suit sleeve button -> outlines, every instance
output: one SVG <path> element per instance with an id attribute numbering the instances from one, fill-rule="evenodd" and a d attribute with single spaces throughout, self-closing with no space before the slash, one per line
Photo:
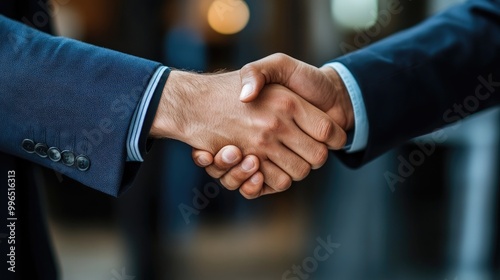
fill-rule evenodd
<path id="1" fill-rule="evenodd" d="M 48 148 L 46 144 L 41 143 L 37 143 L 35 146 L 35 153 L 39 156 L 44 158 L 47 157 L 47 152 Z"/>
<path id="2" fill-rule="evenodd" d="M 82 155 L 80 155 L 76 157 L 76 164 L 77 168 L 81 171 L 85 171 L 89 169 L 90 165 L 90 161 L 87 156 Z"/>
<path id="3" fill-rule="evenodd" d="M 57 162 L 61 160 L 61 153 L 59 149 L 55 147 L 50 147 L 47 152 L 49 159 L 55 162 Z"/>
<path id="4" fill-rule="evenodd" d="M 75 161 L 75 157 L 74 153 L 68 150 L 65 150 L 61 152 L 61 157 L 62 163 L 66 165 L 67 166 L 73 166 Z"/>
<path id="5" fill-rule="evenodd" d="M 35 144 L 33 140 L 29 139 L 24 139 L 22 143 L 22 147 L 26 152 L 30 153 L 34 153 L 35 151 Z"/>

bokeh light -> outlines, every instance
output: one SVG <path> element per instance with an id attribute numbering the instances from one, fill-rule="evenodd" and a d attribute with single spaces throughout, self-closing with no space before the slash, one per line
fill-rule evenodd
<path id="1" fill-rule="evenodd" d="M 215 0 L 211 5 L 208 11 L 208 22 L 210 26 L 214 30 L 219 33 L 228 35 L 237 33 L 244 29 L 248 22 L 250 17 L 250 12 L 248 6 L 244 1 L 238 0 Z"/>
<path id="2" fill-rule="evenodd" d="M 354 28 L 365 29 L 373 26 L 376 22 L 378 15 L 378 0 L 331 0 L 332 18 L 340 25 L 346 28 Z"/>

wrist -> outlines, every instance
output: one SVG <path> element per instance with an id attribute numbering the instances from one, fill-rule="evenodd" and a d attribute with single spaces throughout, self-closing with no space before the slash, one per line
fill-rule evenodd
<path id="1" fill-rule="evenodd" d="M 190 73 L 179 71 L 172 71 L 164 87 L 158 107 L 150 132 L 150 136 L 154 138 L 169 138 L 179 140 L 183 139 L 184 137 L 187 122 L 181 109 L 186 107 L 185 103 L 187 99 L 185 97 L 191 90 L 185 82 L 188 81 Z"/>
<path id="2" fill-rule="evenodd" d="M 339 75 L 336 70 L 331 67 L 327 66 L 323 66 L 320 70 L 324 73 L 328 80 L 329 80 L 333 90 L 333 95 L 335 98 L 334 107 L 331 111 L 337 116 L 333 117 L 345 131 L 353 130 L 355 121 L 354 118 L 354 112 L 353 107 L 349 93 L 342 79 Z"/>
<path id="3" fill-rule="evenodd" d="M 209 151 L 222 136 L 216 133 L 221 130 L 219 126 L 231 120 L 228 116 L 233 116 L 237 119 L 238 106 L 244 107 L 237 100 L 237 96 L 224 96 L 228 93 L 237 93 L 241 86 L 238 73 L 236 72 L 214 75 L 206 75 L 180 71 L 172 71 L 165 85 L 160 101 L 157 112 L 150 131 L 150 136 L 157 138 L 168 138 L 178 140 L 198 148 L 203 148 Z M 220 112 L 226 112 L 233 109 L 234 114 L 223 114 Z M 228 105 L 232 99 L 236 107 Z M 227 118 L 221 119 L 223 115 Z"/>

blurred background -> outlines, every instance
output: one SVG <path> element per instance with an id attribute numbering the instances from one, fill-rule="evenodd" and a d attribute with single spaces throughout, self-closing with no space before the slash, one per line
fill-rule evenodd
<path id="1" fill-rule="evenodd" d="M 434 142 L 432 136 L 422 137 L 390 152 L 358 170 L 347 169 L 333 155 L 322 169 L 313 172 L 305 181 L 297 183 L 287 192 L 246 202 L 238 193 L 225 190 L 192 163 L 190 147 L 175 141 L 157 141 L 142 167 L 134 186 L 117 200 L 58 176 L 47 176 L 45 194 L 51 234 L 63 280 L 92 279 L 118 280 L 125 279 L 225 280 L 308 279 L 500 279 L 499 210 L 499 111 L 494 109 L 474 116 L 442 131 L 447 141 Z M 368 45 L 382 38 L 413 25 L 459 1 L 447 0 L 266 0 L 52 0 L 57 34 L 161 62 L 174 68 L 195 71 L 231 70 L 275 52 L 282 52 L 319 67 L 334 58 Z"/>

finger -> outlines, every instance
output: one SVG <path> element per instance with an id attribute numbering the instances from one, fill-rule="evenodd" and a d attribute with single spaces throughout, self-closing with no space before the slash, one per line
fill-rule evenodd
<path id="1" fill-rule="evenodd" d="M 240 71 L 240 75 L 242 84 L 242 90 L 240 96 L 240 100 L 243 102 L 250 102 L 255 99 L 266 84 L 273 83 L 277 83 L 285 85 L 288 84 L 291 75 L 299 63 L 300 62 L 284 54 L 278 53 L 245 65 Z"/>
<path id="2" fill-rule="evenodd" d="M 263 189 L 264 179 L 264 175 L 259 171 L 252 175 L 248 180 L 243 183 L 239 190 L 242 196 L 243 196 L 247 199 L 254 199 L 260 196 Z"/>
<path id="3" fill-rule="evenodd" d="M 272 162 L 268 160 L 265 160 L 260 162 L 261 166 L 260 170 L 264 176 L 264 183 L 266 184 L 276 192 L 280 192 L 284 191 L 290 187 L 292 183 L 291 177 L 285 172 Z"/>
<path id="4" fill-rule="evenodd" d="M 192 151 L 192 157 L 195 164 L 200 167 L 206 167 L 211 164 L 212 164 L 214 159 L 212 154 L 208 152 L 200 150 L 194 149 Z"/>
<path id="5" fill-rule="evenodd" d="M 227 173 L 223 175 L 220 179 L 221 184 L 226 188 L 230 190 L 236 190 L 241 186 L 253 175 L 258 171 L 259 167 L 259 159 L 253 155 L 249 155 L 244 158 L 242 162 L 228 171 Z"/>
<path id="6" fill-rule="evenodd" d="M 309 173 L 311 169 L 311 165 L 302 158 L 289 149 L 283 145 L 276 145 L 278 146 L 270 150 L 267 156 L 271 161 L 283 171 L 287 173 L 292 180 L 297 181 L 301 180 L 306 177 Z M 278 188 L 282 188 L 285 186 L 281 187 L 278 183 Z M 268 184 L 272 186 L 272 184 Z"/>
<path id="7" fill-rule="evenodd" d="M 292 130 L 291 135 L 288 135 L 281 140 L 284 145 L 295 153 L 307 162 L 313 169 L 317 169 L 321 167 L 326 161 L 328 157 L 328 150 L 327 146 L 323 143 L 317 141 L 306 134 L 301 130 L 294 124 L 295 128 Z"/>
<path id="8" fill-rule="evenodd" d="M 274 194 L 279 193 L 274 189 L 269 186 L 270 185 L 264 184 L 257 195 L 255 195 L 248 199 L 253 199 L 266 195 Z M 240 188 L 240 192 L 241 194 L 241 190 Z"/>
<path id="9" fill-rule="evenodd" d="M 347 138 L 345 131 L 326 114 L 319 109 L 304 100 L 300 100 L 302 106 L 298 106 L 293 118 L 298 126 L 311 137 L 320 142 L 327 144 L 329 148 L 336 150 L 342 149 L 345 145 Z"/>
<path id="10" fill-rule="evenodd" d="M 258 196 L 259 197 L 272 194 L 276 194 L 278 192 L 269 186 L 265 184 L 264 185 L 261 191 Z"/>
<path id="11" fill-rule="evenodd" d="M 218 152 L 214 158 L 213 164 L 207 166 L 205 170 L 211 177 L 215 178 L 219 178 L 228 172 L 232 168 L 238 164 L 242 159 L 242 154 L 240 149 L 233 145 L 229 145 L 224 147 Z"/>

